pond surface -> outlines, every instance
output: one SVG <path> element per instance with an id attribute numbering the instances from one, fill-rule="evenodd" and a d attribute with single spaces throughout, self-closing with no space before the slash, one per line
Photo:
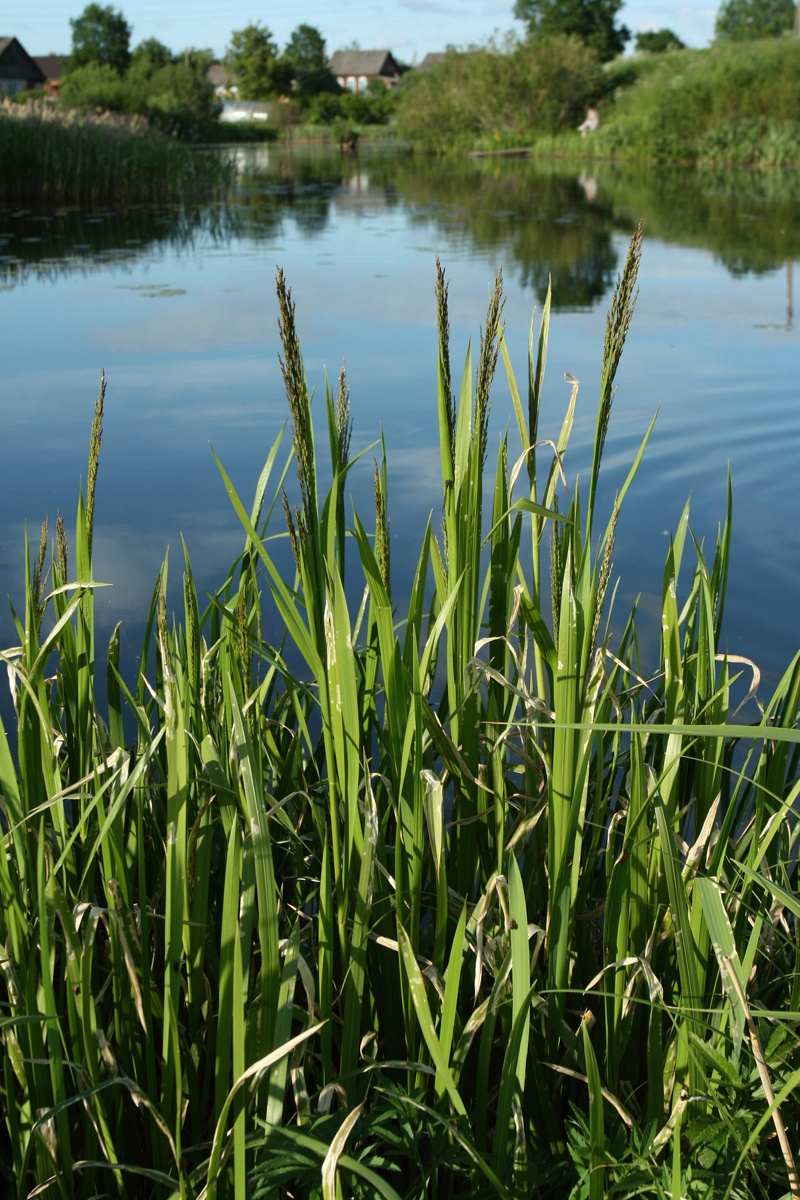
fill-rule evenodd
<path id="1" fill-rule="evenodd" d="M 44 515 L 72 524 L 101 368 L 109 381 L 95 529 L 95 578 L 114 584 L 97 596 L 103 637 L 122 619 L 123 643 L 132 665 L 158 569 L 169 546 L 172 584 L 181 579 L 184 537 L 201 590 L 220 585 L 244 541 L 208 445 L 212 444 L 249 508 L 260 469 L 287 416 L 279 365 L 274 273 L 282 266 L 293 293 L 309 382 L 315 391 L 321 437 L 325 372 L 333 385 L 346 359 L 354 422 L 353 451 L 372 444 L 383 429 L 388 449 L 394 585 L 402 598 L 428 514 L 441 506 L 436 407 L 435 259 L 438 254 L 449 278 L 453 369 L 458 378 L 470 335 L 476 341 L 496 270 L 504 269 L 506 335 L 518 380 L 524 384 L 529 325 L 552 277 L 553 310 L 541 437 L 556 437 L 569 394 L 565 371 L 580 380 L 578 415 L 566 466 L 569 479 L 589 468 L 607 305 L 632 232 L 642 217 L 645 236 L 638 305 L 621 366 L 605 454 L 605 500 L 609 505 L 656 409 L 659 416 L 642 468 L 623 509 L 613 561 L 621 580 L 614 625 L 619 634 L 634 597 L 655 630 L 667 538 L 691 494 L 691 526 L 710 551 L 725 510 L 729 463 L 734 493 L 733 565 L 726 619 L 728 649 L 754 658 L 772 684 L 800 645 L 797 616 L 800 593 L 800 336 L 793 309 L 794 271 L 800 258 L 800 194 L 797 177 L 559 167 L 500 159 L 433 164 L 378 153 L 352 158 L 259 150 L 243 153 L 242 191 L 231 207 L 190 210 L 0 212 L 0 304 L 4 356 L 0 394 L 5 450 L 0 486 L 0 592 L 22 602 L 24 524 L 35 544 Z M 513 414 L 501 366 L 495 385 L 488 468 Z M 350 475 L 353 501 L 370 525 L 373 449 Z M 4 646 L 16 640 L 4 599 L 0 628 Z"/>

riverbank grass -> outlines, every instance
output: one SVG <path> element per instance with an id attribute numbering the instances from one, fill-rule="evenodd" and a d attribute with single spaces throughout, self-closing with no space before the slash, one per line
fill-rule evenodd
<path id="1" fill-rule="evenodd" d="M 278 308 L 291 437 L 274 442 L 251 503 L 239 497 L 220 462 L 221 478 L 242 524 L 242 550 L 218 591 L 202 604 L 185 553 L 182 613 L 166 613 L 167 560 L 154 590 L 138 679 L 126 682 L 119 672 L 119 629 L 102 651 L 95 640 L 92 538 L 104 386 L 94 416 L 86 494 L 79 499 L 72 552 L 59 522 L 50 558 L 46 530 L 30 564 L 17 645 L 2 655 L 14 692 L 15 720 L 0 731 L 3 1108 L 0 1169 L 14 1195 L 212 1197 L 421 1197 L 798 1196 L 792 1134 L 800 1116 L 800 947 L 797 878 L 800 656 L 769 699 L 759 698 L 757 671 L 724 651 L 722 628 L 730 546 L 730 512 L 709 555 L 691 537 L 688 505 L 669 544 L 661 587 L 661 642 L 656 665 L 641 662 L 634 614 L 614 612 L 613 551 L 618 514 L 644 457 L 650 429 L 610 510 L 601 506 L 599 482 L 621 355 L 634 313 L 641 238 L 635 235 L 608 314 L 591 474 L 567 483 L 568 444 L 579 393 L 575 383 L 560 430 L 539 429 L 549 336 L 549 298 L 531 341 L 527 378 L 517 385 L 502 332 L 502 279 L 498 275 L 478 342 L 457 385 L 450 366 L 447 280 L 436 280 L 441 499 L 424 530 L 406 611 L 395 611 L 389 537 L 390 475 L 382 444 L 374 466 L 374 514 L 348 512 L 352 422 L 346 375 L 326 391 L 315 425 L 289 288 L 278 274 Z M 487 478 L 491 409 L 508 390 L 511 421 Z M 280 570 L 275 534 L 291 544 L 293 571 Z M 102 671 L 109 700 L 97 700 Z"/>
<path id="2" fill-rule="evenodd" d="M 451 51 L 434 70 L 398 93 L 397 122 L 402 134 L 418 149 L 444 154 L 522 149 L 543 156 L 682 163 L 710 166 L 800 166 L 800 60 L 796 39 L 789 37 L 716 45 L 704 50 L 681 50 L 619 59 L 602 67 L 569 38 L 533 38 L 507 52 L 496 47 L 459 54 Z M 589 105 L 599 108 L 601 128 L 583 138 L 577 131 Z"/>
<path id="3" fill-rule="evenodd" d="M 4 103 L 0 107 L 0 200 L 17 202 L 33 200 L 60 203 L 125 205 L 153 201 L 177 200 L 189 196 L 215 195 L 232 187 L 235 179 L 235 166 L 219 151 L 199 151 L 153 130 L 144 119 L 109 113 L 81 114 L 43 105 Z"/>

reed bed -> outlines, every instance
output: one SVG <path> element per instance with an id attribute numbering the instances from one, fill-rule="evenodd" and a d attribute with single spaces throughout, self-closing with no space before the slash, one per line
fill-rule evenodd
<path id="1" fill-rule="evenodd" d="M 109 203 L 124 205 L 148 201 L 178 200 L 188 196 L 216 194 L 233 186 L 236 169 L 223 153 L 192 149 L 152 129 L 144 118 L 110 113 L 84 114 L 44 104 L 19 105 L 7 100 L 0 105 L 0 199 L 7 201 L 43 200 L 54 203 L 102 204 Z"/>
<path id="2" fill-rule="evenodd" d="M 0 732 L 2 1124 L 0 1170 L 10 1195 L 60 1197 L 421 1197 L 800 1196 L 792 1139 L 800 1114 L 800 933 L 797 876 L 800 656 L 766 702 L 749 686 L 752 720 L 737 715 L 732 697 L 754 671 L 720 644 L 730 547 L 730 512 L 709 555 L 691 537 L 688 505 L 670 542 L 663 575 L 661 648 L 655 667 L 640 662 L 634 617 L 613 614 L 616 519 L 644 453 L 649 429 L 611 511 L 600 511 L 598 486 L 622 348 L 633 316 L 641 240 L 636 234 L 609 313 L 591 474 L 567 487 L 566 465 L 577 383 L 559 431 L 538 429 L 550 324 L 547 300 L 520 391 L 503 341 L 501 277 L 458 388 L 450 371 L 447 282 L 437 270 L 442 504 L 424 530 L 407 612 L 394 611 L 388 530 L 389 474 L 382 445 L 374 469 L 375 512 L 366 523 L 345 504 L 353 433 L 346 376 L 324 392 L 322 429 L 315 428 L 290 291 L 279 273 L 278 301 L 292 444 L 274 444 L 250 504 L 219 470 L 242 525 L 242 553 L 204 609 L 184 553 L 182 614 L 167 617 L 167 560 L 155 586 L 138 678 L 128 683 L 119 672 L 119 630 L 102 650 L 94 635 L 92 536 L 105 384 L 95 407 L 86 494 L 80 496 L 71 548 L 62 523 L 32 551 L 17 645 L 2 654 L 14 695 L 16 723 Z M 487 484 L 490 414 L 502 361 L 516 434 L 504 434 Z M 281 526 L 294 552 L 295 578 L 284 577 L 273 554 Z M 109 700 L 96 699 L 102 671 Z"/>

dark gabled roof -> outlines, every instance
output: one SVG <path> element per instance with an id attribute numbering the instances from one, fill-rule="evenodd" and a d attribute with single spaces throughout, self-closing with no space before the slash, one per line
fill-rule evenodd
<path id="1" fill-rule="evenodd" d="M 445 52 L 429 52 L 420 63 L 417 69 L 423 71 L 431 70 L 443 62 L 446 56 Z"/>
<path id="2" fill-rule="evenodd" d="M 397 78 L 400 74 L 398 66 L 390 52 L 386 50 L 367 51 L 357 50 L 340 50 L 332 55 L 329 65 L 331 72 L 336 76 L 366 76 L 390 78 Z"/>
<path id="3" fill-rule="evenodd" d="M 58 80 L 63 72 L 65 64 L 68 60 L 68 56 L 62 55 L 51 54 L 44 56 L 34 56 L 33 60 L 48 81 L 54 81 Z"/>
<path id="4" fill-rule="evenodd" d="M 45 83 L 45 77 L 40 69 L 15 37 L 0 37 L 0 79 L 22 80 L 32 85 Z"/>

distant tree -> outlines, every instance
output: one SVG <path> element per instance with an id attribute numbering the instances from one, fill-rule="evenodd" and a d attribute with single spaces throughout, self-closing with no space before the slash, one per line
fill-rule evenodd
<path id="1" fill-rule="evenodd" d="M 663 53 L 673 50 L 684 49 L 685 45 L 672 30 L 663 27 L 662 30 L 641 32 L 635 35 L 635 50 L 640 53 Z"/>
<path id="2" fill-rule="evenodd" d="M 183 50 L 178 57 L 185 65 L 190 67 L 197 72 L 204 74 L 211 65 L 217 60 L 213 50 L 209 48 L 202 48 L 188 47 Z"/>
<path id="3" fill-rule="evenodd" d="M 309 24 L 301 24 L 292 33 L 285 49 L 285 56 L 299 70 L 315 70 L 325 66 L 325 41 L 319 30 Z"/>
<path id="4" fill-rule="evenodd" d="M 291 81 L 291 70 L 285 60 L 281 59 L 278 49 L 270 31 L 259 23 L 254 23 L 242 30 L 233 32 L 226 58 L 227 63 L 237 76 L 240 98 L 247 100 L 263 100 L 289 88 Z"/>
<path id="5" fill-rule="evenodd" d="M 181 59 L 158 69 L 151 78 L 142 111 L 160 127 L 170 132 L 187 135 L 194 129 L 208 123 L 218 115 L 219 109 L 212 84 L 205 78 L 203 71 Z"/>
<path id="6" fill-rule="evenodd" d="M 174 56 L 168 47 L 155 38 L 150 38 L 141 42 L 134 48 L 131 58 L 131 67 L 146 63 L 148 70 L 153 71 L 169 65 L 176 61 Z"/>
<path id="7" fill-rule="evenodd" d="M 338 92 L 339 87 L 327 64 L 324 39 L 318 29 L 307 24 L 301 24 L 293 32 L 286 46 L 283 57 L 290 68 L 300 97 L 310 97 L 323 92 Z"/>
<path id="8" fill-rule="evenodd" d="M 575 35 L 592 48 L 603 61 L 608 61 L 622 52 L 631 35 L 626 26 L 616 26 L 617 14 L 624 4 L 624 0 L 516 0 L 513 11 L 516 18 L 526 24 L 531 35 Z"/>
<path id="9" fill-rule="evenodd" d="M 102 6 L 96 3 L 90 3 L 77 18 L 70 19 L 72 34 L 72 51 L 69 62 L 69 69 L 75 69 L 93 64 L 108 66 L 121 75 L 125 73 L 131 61 L 130 42 L 131 28 L 122 13 L 115 10 L 110 6 Z"/>
<path id="10" fill-rule="evenodd" d="M 743 41 L 780 35 L 791 30 L 796 20 L 796 12 L 794 0 L 725 0 L 718 12 L 715 25 L 716 39 L 722 41 Z"/>

